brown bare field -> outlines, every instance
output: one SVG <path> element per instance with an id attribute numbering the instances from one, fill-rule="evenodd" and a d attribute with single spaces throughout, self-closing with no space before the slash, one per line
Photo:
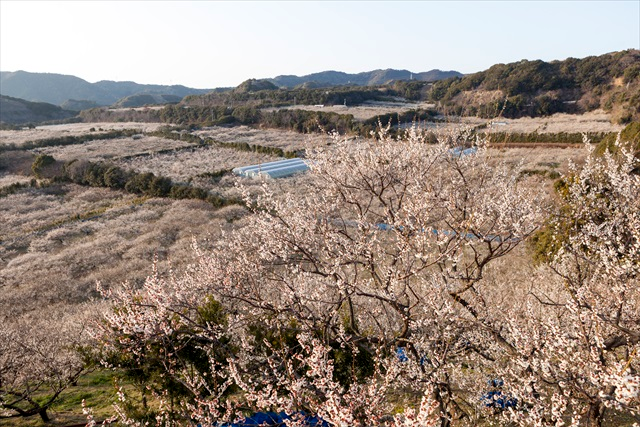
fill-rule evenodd
<path id="1" fill-rule="evenodd" d="M 580 115 L 558 113 L 548 117 L 508 119 L 500 118 L 489 120 L 476 117 L 470 117 L 442 116 L 438 118 L 443 122 L 421 122 L 417 125 L 423 129 L 447 131 L 454 130 L 462 126 L 472 127 L 487 126 L 481 131 L 491 133 L 531 133 L 535 132 L 541 135 L 555 133 L 618 132 L 623 129 L 623 125 L 611 123 L 611 114 L 598 110 Z M 413 124 L 403 124 L 402 128 L 408 128 Z"/>
<path id="2" fill-rule="evenodd" d="M 611 114 L 599 109 L 594 111 L 579 115 L 557 113 L 551 116 L 534 118 L 528 117 L 513 119 L 496 118 L 491 120 L 475 117 L 442 116 L 443 123 L 426 122 L 419 125 L 432 129 L 452 129 L 461 125 L 468 126 L 488 125 L 485 131 L 492 132 L 529 133 L 533 132 L 544 133 L 554 133 L 565 132 L 569 133 L 592 132 L 619 132 L 624 126 L 611 122 Z M 352 114 L 356 120 L 362 121 L 390 113 L 400 113 L 419 108 L 426 109 L 433 108 L 434 104 L 418 103 L 367 102 L 357 106 L 326 106 L 322 107 L 312 106 L 293 106 L 280 109 L 298 109 L 312 111 L 334 112 L 341 114 Z M 278 109 L 271 108 L 266 110 L 270 111 Z"/>
<path id="3" fill-rule="evenodd" d="M 156 106 L 149 106 L 137 107 L 129 108 L 125 107 L 121 108 L 109 108 L 108 111 L 116 112 L 131 111 L 131 110 L 136 111 L 162 110 L 165 106 L 163 105 L 158 105 Z"/>
<path id="4" fill-rule="evenodd" d="M 581 147 L 581 142 L 580 144 L 568 143 L 546 142 L 527 142 L 523 143 L 513 142 L 494 142 L 490 144 L 494 149 L 509 148 L 535 148 L 539 149 L 552 148 L 558 148 L 562 149 L 567 148 L 577 148 Z"/>
<path id="5" fill-rule="evenodd" d="M 532 148 L 490 148 L 489 153 L 492 158 L 497 160 L 504 161 L 511 165 L 522 163 L 522 167 L 526 169 L 532 169 L 544 167 L 550 167 L 562 173 L 567 173 L 570 160 L 577 164 L 583 163 L 585 156 L 585 149 L 581 147 L 551 148 L 540 148 L 536 147 Z"/>
<path id="6" fill-rule="evenodd" d="M 536 132 L 541 134 L 566 132 L 570 133 L 593 132 L 618 132 L 623 129 L 623 125 L 615 124 L 611 122 L 611 115 L 601 110 L 598 110 L 580 115 L 575 115 L 560 113 L 555 114 L 549 117 L 532 118 L 528 117 L 516 119 L 498 119 L 491 121 L 494 123 L 488 128 L 494 132 L 504 132 L 525 133 Z"/>

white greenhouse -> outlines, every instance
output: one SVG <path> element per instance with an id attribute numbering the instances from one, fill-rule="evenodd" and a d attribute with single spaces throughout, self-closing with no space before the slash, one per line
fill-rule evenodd
<path id="1" fill-rule="evenodd" d="M 302 159 L 298 158 L 284 160 L 234 168 L 232 171 L 237 175 L 256 178 L 260 177 L 271 178 L 282 178 L 307 171 L 309 168 L 308 164 Z"/>

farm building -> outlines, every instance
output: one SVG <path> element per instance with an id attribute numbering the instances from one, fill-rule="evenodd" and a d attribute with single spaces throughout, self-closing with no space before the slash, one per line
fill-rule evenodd
<path id="1" fill-rule="evenodd" d="M 234 168 L 232 171 L 237 175 L 249 177 L 280 178 L 287 177 L 299 173 L 306 172 L 309 168 L 308 164 L 303 159 L 297 158 L 284 160 Z"/>

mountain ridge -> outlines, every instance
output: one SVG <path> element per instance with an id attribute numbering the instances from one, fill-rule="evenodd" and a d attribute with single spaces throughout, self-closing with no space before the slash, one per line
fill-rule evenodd
<path id="1" fill-rule="evenodd" d="M 182 98 L 188 95 L 194 95 L 207 93 L 212 89 L 199 89 L 191 88 L 181 85 L 164 85 L 142 84 L 130 81 L 116 81 L 104 80 L 94 83 L 90 83 L 76 76 L 53 73 L 34 73 L 21 70 L 13 72 L 0 71 L 0 94 L 33 102 L 43 102 L 61 106 L 68 100 L 92 102 L 102 106 L 111 105 L 126 97 L 144 94 L 165 96 L 170 95 Z"/>
<path id="2" fill-rule="evenodd" d="M 282 75 L 271 78 L 262 79 L 284 88 L 293 88 L 305 84 L 314 83 L 318 85 L 331 86 L 353 85 L 356 86 L 372 86 L 386 84 L 396 80 L 413 80 L 430 82 L 453 77 L 461 77 L 465 75 L 456 71 L 444 71 L 437 69 L 424 72 L 412 72 L 408 70 L 386 69 L 375 70 L 357 73 L 349 73 L 333 70 L 329 70 L 310 74 L 302 76 L 290 75 Z"/>

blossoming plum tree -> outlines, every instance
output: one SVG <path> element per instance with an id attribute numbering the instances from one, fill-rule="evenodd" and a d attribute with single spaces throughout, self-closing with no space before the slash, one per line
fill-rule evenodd
<path id="1" fill-rule="evenodd" d="M 592 159 L 567 179 L 570 216 L 576 223 L 536 291 L 508 290 L 520 299 L 501 299 L 509 285 L 486 279 L 494 262 L 512 253 L 540 225 L 542 213 L 534 190 L 521 184 L 516 171 L 491 159 L 484 143 L 465 130 L 440 135 L 436 144 L 429 144 L 415 127 L 397 140 L 381 130 L 377 139 L 353 142 L 336 136 L 336 145 L 310 153 L 311 183 L 306 193 L 281 195 L 265 183 L 262 195 L 245 195 L 253 213 L 242 226 L 206 252 L 195 246 L 199 261 L 182 274 L 152 275 L 140 290 L 127 284 L 118 290 L 103 290 L 115 306 L 94 332 L 103 345 L 105 364 L 156 373 L 145 386 L 162 404 L 156 422 L 215 424 L 236 420 L 254 410 L 283 411 L 290 415 L 289 424 L 305 424 L 305 415 L 315 415 L 334 425 L 471 425 L 498 409 L 481 401 L 487 380 L 503 379 L 505 392 L 500 418 L 513 423 L 539 424 L 572 422 L 567 412 L 576 414 L 575 423 L 586 412 L 589 423 L 600 422 L 606 406 L 632 414 L 638 410 L 637 359 L 638 199 L 638 181 L 629 171 L 634 157 Z M 119 409 L 125 422 L 132 422 L 124 404 Z"/>
<path id="2" fill-rule="evenodd" d="M 550 263 L 550 272 L 539 282 L 546 285 L 531 293 L 532 302 L 525 322 L 514 322 L 511 329 L 518 351 L 504 376 L 513 379 L 514 391 L 528 405 L 507 416 L 531 425 L 573 422 L 600 426 L 605 420 L 607 409 L 631 415 L 638 421 L 640 406 L 639 396 L 640 384 L 638 353 L 640 338 L 640 176 L 633 172 L 638 165 L 638 158 L 618 141 L 618 152 L 616 156 L 608 152 L 596 157 L 590 144 L 586 144 L 588 154 L 586 163 L 578 170 L 575 166 L 566 178 L 562 192 L 565 205 L 555 221 L 557 253 Z"/>
<path id="3" fill-rule="evenodd" d="M 53 319 L 43 314 L 39 320 L 23 318 L 16 320 L 4 320 L 0 332 L 0 420 L 11 418 L 39 415 L 45 423 L 49 421 L 48 411 L 64 390 L 75 382 L 86 370 L 85 363 L 74 347 L 82 345 L 82 340 L 80 323 L 67 320 L 61 323 L 59 319 Z"/>

